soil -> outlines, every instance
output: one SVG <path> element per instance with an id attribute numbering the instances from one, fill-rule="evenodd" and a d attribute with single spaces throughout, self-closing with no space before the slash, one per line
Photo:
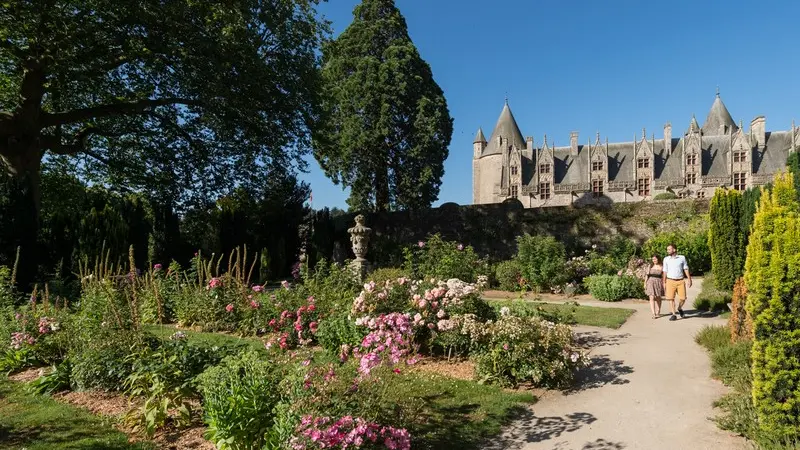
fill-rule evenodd
<path id="1" fill-rule="evenodd" d="M 415 366 L 415 370 L 419 370 L 424 372 L 436 374 L 459 380 L 475 380 L 475 369 L 474 365 L 471 361 L 463 359 L 452 359 L 449 361 L 445 358 L 437 358 L 429 357 L 420 359 Z"/>
<path id="2" fill-rule="evenodd" d="M 88 410 L 94 414 L 104 416 L 116 418 L 122 416 L 135 406 L 127 397 L 119 393 L 106 392 L 100 391 L 88 391 L 80 392 L 70 391 L 53 395 L 53 398 L 59 401 Z"/>
<path id="3" fill-rule="evenodd" d="M 9 380 L 17 382 L 28 382 L 36 380 L 44 374 L 44 368 L 30 368 L 14 374 L 9 376 Z"/>

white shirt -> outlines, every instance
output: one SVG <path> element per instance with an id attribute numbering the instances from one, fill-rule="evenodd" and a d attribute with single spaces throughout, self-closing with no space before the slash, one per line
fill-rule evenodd
<path id="1" fill-rule="evenodd" d="M 685 273 L 683 272 L 689 270 L 687 262 L 683 255 L 676 255 L 674 256 L 666 256 L 663 260 L 663 271 L 668 279 L 674 279 L 679 280 L 685 278 Z"/>

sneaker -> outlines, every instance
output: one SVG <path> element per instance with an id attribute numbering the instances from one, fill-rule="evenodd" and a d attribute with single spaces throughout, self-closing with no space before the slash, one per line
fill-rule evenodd
<path id="1" fill-rule="evenodd" d="M 684 311 L 680 308 L 679 307 L 678 312 L 681 318 L 685 318 L 685 316 Z"/>
<path id="2" fill-rule="evenodd" d="M 673 314 L 672 314 L 669 320 L 670 321 L 676 321 L 677 319 L 677 317 Z"/>

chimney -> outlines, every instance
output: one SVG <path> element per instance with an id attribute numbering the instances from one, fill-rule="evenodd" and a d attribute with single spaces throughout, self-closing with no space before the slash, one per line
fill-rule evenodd
<path id="1" fill-rule="evenodd" d="M 574 131 L 570 133 L 570 152 L 573 157 L 577 156 L 578 150 L 578 135 L 579 135 L 577 131 Z"/>
<path id="2" fill-rule="evenodd" d="M 672 151 L 672 147 L 671 143 L 672 137 L 672 128 L 670 123 L 666 123 L 664 126 L 664 142 L 666 153 L 667 155 L 671 155 Z"/>
<path id="3" fill-rule="evenodd" d="M 751 121 L 750 127 L 750 131 L 751 135 L 756 141 L 759 149 L 763 149 L 765 145 L 765 116 L 758 116 Z"/>

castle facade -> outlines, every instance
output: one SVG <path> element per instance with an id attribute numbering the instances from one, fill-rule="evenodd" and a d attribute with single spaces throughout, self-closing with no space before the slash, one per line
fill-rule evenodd
<path id="1" fill-rule="evenodd" d="M 661 193 L 671 193 L 680 198 L 698 198 L 711 197 L 717 187 L 725 187 L 740 190 L 769 183 L 775 173 L 785 168 L 788 155 L 800 148 L 800 131 L 793 122 L 789 131 L 766 131 L 766 119 L 761 115 L 751 121 L 749 130 L 745 131 L 740 122 L 737 127 L 718 93 L 702 127 L 693 116 L 687 130 L 675 136 L 669 123 L 664 126 L 663 137 L 647 136 L 644 130 L 630 142 L 612 143 L 601 141 L 599 134 L 584 145 L 580 145 L 578 132 L 571 133 L 569 147 L 556 147 L 549 143 L 546 136 L 538 148 L 531 137 L 523 138 L 507 101 L 488 142 L 480 128 L 474 140 L 473 157 L 473 204 L 499 203 L 509 199 L 518 199 L 526 207 L 558 206 L 590 203 L 631 202 L 649 200 Z"/>

